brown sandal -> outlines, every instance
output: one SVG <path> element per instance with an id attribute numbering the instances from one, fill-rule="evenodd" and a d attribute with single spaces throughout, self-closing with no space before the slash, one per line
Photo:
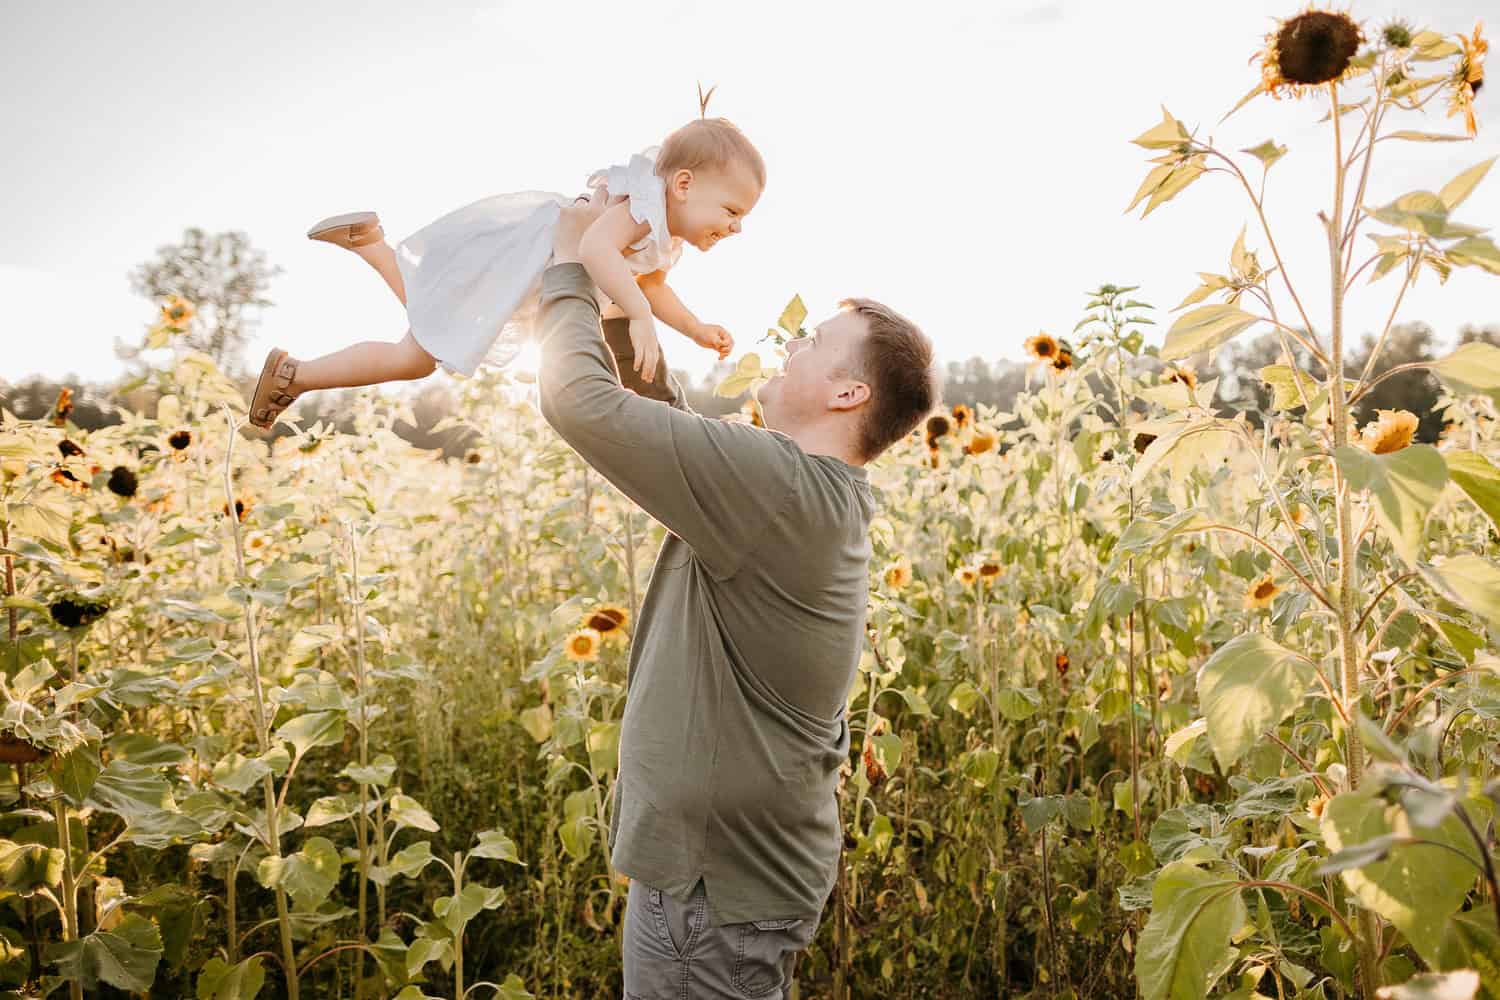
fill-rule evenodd
<path id="1" fill-rule="evenodd" d="M 316 223 L 307 233 L 309 239 L 325 241 L 349 250 L 384 241 L 384 233 L 376 213 L 367 211 L 333 216 Z"/>
<path id="2" fill-rule="evenodd" d="M 282 412 L 296 400 L 296 395 L 289 391 L 299 363 L 282 349 L 273 349 L 267 356 L 250 402 L 250 424 L 265 429 L 271 427 Z"/>

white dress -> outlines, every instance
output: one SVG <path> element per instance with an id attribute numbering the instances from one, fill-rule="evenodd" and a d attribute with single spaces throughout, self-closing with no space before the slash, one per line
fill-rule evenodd
<path id="1" fill-rule="evenodd" d="M 458 209 L 425 226 L 401 242 L 395 252 L 406 290 L 408 318 L 413 337 L 447 372 L 472 376 L 481 362 L 501 367 L 512 361 L 531 331 L 539 298 L 540 279 L 551 258 L 553 231 L 561 206 L 573 201 L 570 196 L 549 192 L 529 191 L 492 196 Z M 633 219 L 650 225 L 650 232 L 632 247 L 638 252 L 624 258 L 634 274 L 670 269 L 682 255 L 682 241 L 668 233 L 664 181 L 654 173 L 658 146 L 632 156 L 627 164 L 611 166 L 589 175 L 586 185 L 627 197 Z"/>

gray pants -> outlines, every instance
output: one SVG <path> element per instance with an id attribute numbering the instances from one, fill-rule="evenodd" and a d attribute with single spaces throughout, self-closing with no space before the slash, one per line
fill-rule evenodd
<path id="1" fill-rule="evenodd" d="M 795 955 L 809 944 L 817 929 L 817 919 L 781 919 L 711 926 L 703 882 L 699 882 L 685 904 L 638 880 L 631 880 L 628 893 L 622 944 L 625 995 L 628 1000 L 699 1000 L 703 998 L 754 998 L 758 1000 L 785 1000 L 790 999 Z"/>

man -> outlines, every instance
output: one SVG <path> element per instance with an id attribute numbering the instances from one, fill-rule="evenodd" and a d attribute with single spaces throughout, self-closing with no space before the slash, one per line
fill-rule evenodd
<path id="1" fill-rule="evenodd" d="M 640 612 L 631 653 L 611 835 L 613 866 L 631 877 L 623 935 L 624 988 L 631 999 L 786 996 L 795 954 L 810 942 L 836 875 L 841 836 L 836 794 L 838 769 L 850 752 L 845 710 L 864 637 L 873 499 L 864 466 L 918 425 L 937 401 L 931 342 L 912 323 L 875 301 L 852 300 L 808 337 L 791 342 L 784 370 L 758 393 L 766 429 L 697 416 L 660 366 L 655 385 L 670 385 L 666 401 L 644 398 L 621 385 L 619 372 L 632 373 L 625 321 L 610 321 L 603 339 L 595 288 L 577 259 L 580 234 L 605 206 L 592 202 L 565 210 L 557 229 L 553 264 L 542 276 L 540 402 L 543 416 L 586 461 L 668 529 Z"/>

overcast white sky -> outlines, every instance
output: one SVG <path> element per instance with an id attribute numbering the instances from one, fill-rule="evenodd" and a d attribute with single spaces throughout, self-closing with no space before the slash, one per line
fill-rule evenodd
<path id="1" fill-rule="evenodd" d="M 328 213 L 378 209 L 393 240 L 479 196 L 521 189 L 579 190 L 588 172 L 649 145 L 696 113 L 695 81 L 719 85 L 711 111 L 733 118 L 766 154 L 770 185 L 742 235 L 706 255 L 689 250 L 672 283 L 703 319 L 728 326 L 747 349 L 798 291 L 818 318 L 845 296 L 872 295 L 909 314 L 932 334 L 944 359 L 1019 357 L 1023 339 L 1039 330 L 1070 331 L 1090 286 L 1106 281 L 1143 284 L 1142 294 L 1166 311 L 1195 285 L 1194 271 L 1221 270 L 1249 209 L 1224 177 L 1209 177 L 1143 222 L 1121 213 L 1147 168 L 1146 153 L 1127 141 L 1160 119 L 1159 104 L 1236 150 L 1272 137 L 1293 147 L 1270 176 L 1276 234 L 1317 324 L 1327 315 L 1324 241 L 1313 213 L 1331 198 L 1322 103 L 1258 101 L 1221 126 L 1216 122 L 1257 79 L 1249 60 L 1276 16 L 1296 11 L 1301 1 L 1108 0 L 695 2 L 668 0 L 632 5 L 543 0 L 480 3 L 269 0 L 241 3 L 7 0 L 0 43 L 0 137 L 5 163 L 0 195 L 0 379 L 39 373 L 106 380 L 119 372 L 111 340 L 137 337 L 154 309 L 129 293 L 126 272 L 191 226 L 244 230 L 285 272 L 274 282 L 250 361 L 274 343 L 307 357 L 361 338 L 397 338 L 406 328 L 400 306 L 354 256 L 303 238 L 307 225 Z M 1382 145 L 1369 203 L 1417 188 L 1436 189 L 1462 169 L 1500 152 L 1500 94 L 1480 94 L 1481 135 L 1475 143 Z M 1500 323 L 1500 279 L 1462 270 L 1444 288 L 1427 278 L 1402 310 L 1451 338 L 1462 323 Z M 1446 33 L 1469 30 L 1494 0 L 1446 0 L 1404 6 L 1379 0 L 1353 9 L 1372 31 L 1394 11 Z M 1395 280 L 1356 294 L 1349 319 L 1356 333 L 1384 322 Z M 1500 218 L 1500 170 L 1464 205 L 1460 218 L 1484 226 Z M 670 362 L 697 373 L 708 368 L 709 354 L 664 330 Z M 1423 128 L 1456 131 L 1439 113 Z"/>

